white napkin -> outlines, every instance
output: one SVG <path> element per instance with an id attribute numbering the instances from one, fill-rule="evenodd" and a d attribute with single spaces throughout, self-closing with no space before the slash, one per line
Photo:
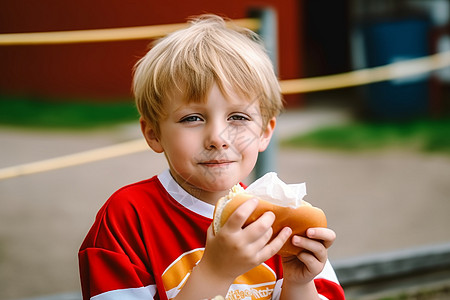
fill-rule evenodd
<path id="1" fill-rule="evenodd" d="M 292 207 L 296 207 L 300 205 L 303 198 L 306 194 L 306 187 L 305 183 L 293 184 L 287 184 L 280 180 L 275 172 L 269 172 L 249 185 L 246 190 L 247 192 L 278 205 L 283 206 Z"/>

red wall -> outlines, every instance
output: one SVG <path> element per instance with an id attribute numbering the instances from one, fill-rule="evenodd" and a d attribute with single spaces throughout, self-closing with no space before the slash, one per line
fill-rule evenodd
<path id="1" fill-rule="evenodd" d="M 279 74 L 281 79 L 301 78 L 301 49 L 300 14 L 299 1 L 293 0 L 278 1 L 274 0 L 248 1 L 240 0 L 216 1 L 207 0 L 185 1 L 167 0 L 163 1 L 135 0 L 122 1 L 114 0 L 84 0 L 74 1 L 44 0 L 38 1 L 17 0 L 0 2 L 0 31 L 4 33 L 91 29 L 123 27 L 185 22 L 187 17 L 204 13 L 215 13 L 231 18 L 245 18 L 250 8 L 270 6 L 277 10 L 279 23 Z M 119 97 L 130 97 L 131 70 L 136 60 L 146 52 L 149 41 L 141 40 L 137 41 L 56 45 L 18 46 L 0 46 L 0 93 L 6 94 L 17 93 L 35 96 L 97 98 L 109 99 Z M 291 105 L 299 101 L 298 97 L 292 96 L 287 99 Z"/>

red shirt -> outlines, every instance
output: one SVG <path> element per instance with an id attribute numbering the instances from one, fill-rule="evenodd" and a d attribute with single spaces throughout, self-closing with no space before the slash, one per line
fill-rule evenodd
<path id="1" fill-rule="evenodd" d="M 83 299 L 109 300 L 116 299 L 170 299 L 176 296 L 192 269 L 201 258 L 204 250 L 207 229 L 212 221 L 214 206 L 197 199 L 186 192 L 174 181 L 168 170 L 156 177 L 123 187 L 113 194 L 99 211 L 96 219 L 79 250 L 79 262 Z M 282 276 L 281 262 L 279 256 L 274 256 L 263 264 L 252 270 L 236 278 L 227 295 L 227 299 L 276 299 L 281 291 Z M 319 293 L 327 299 L 344 299 L 344 295 L 331 266 L 328 262 L 325 269 L 315 280 Z"/>

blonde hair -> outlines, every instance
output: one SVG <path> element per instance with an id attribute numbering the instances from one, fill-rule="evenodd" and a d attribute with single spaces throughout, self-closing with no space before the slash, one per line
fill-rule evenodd
<path id="1" fill-rule="evenodd" d="M 204 15 L 192 20 L 189 27 L 170 34 L 156 42 L 152 49 L 142 58 L 138 61 L 134 69 L 133 88 L 136 103 L 139 113 L 155 130 L 159 136 L 158 121 L 165 117 L 164 101 L 168 99 L 175 88 L 182 92 L 186 101 L 204 102 L 212 86 L 215 82 L 225 96 L 229 90 L 250 101 L 257 100 L 260 105 L 264 129 L 269 120 L 280 113 L 282 106 L 282 102 L 279 84 L 271 62 L 262 45 L 261 41 L 255 33 L 247 29 L 227 27 L 226 23 L 223 18 L 213 15 Z"/>

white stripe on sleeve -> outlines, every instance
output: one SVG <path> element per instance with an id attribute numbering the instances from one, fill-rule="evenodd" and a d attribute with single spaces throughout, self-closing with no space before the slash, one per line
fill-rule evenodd
<path id="1" fill-rule="evenodd" d="M 148 285 L 150 286 L 136 288 L 122 289 L 114 290 L 110 291 L 91 297 L 91 300 L 151 300 L 155 296 L 157 292 L 156 285 Z"/>

